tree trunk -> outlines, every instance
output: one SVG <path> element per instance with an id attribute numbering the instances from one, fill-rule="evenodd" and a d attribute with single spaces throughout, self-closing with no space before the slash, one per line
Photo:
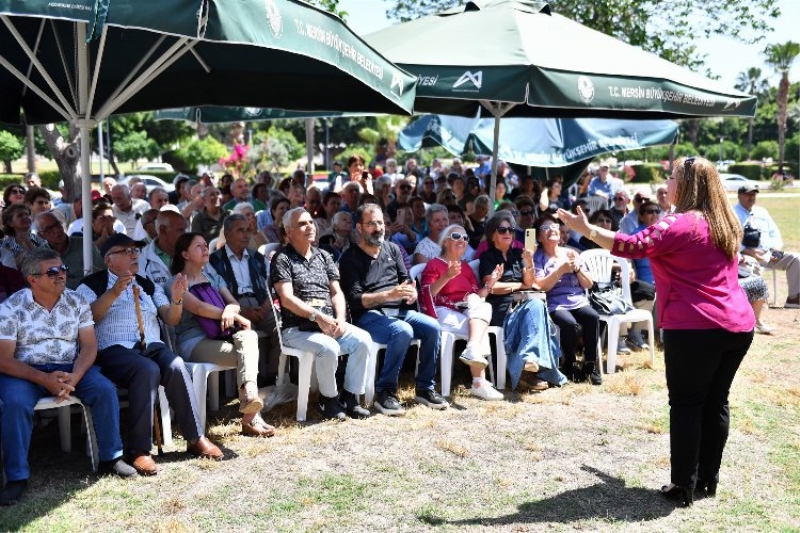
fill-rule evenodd
<path id="1" fill-rule="evenodd" d="M 691 144 L 696 147 L 697 145 L 697 139 L 699 131 L 699 119 L 687 119 L 687 135 Z"/>
<path id="2" fill-rule="evenodd" d="M 28 172 L 32 173 L 36 172 L 35 161 L 35 154 L 34 131 L 33 126 L 26 126 L 26 156 L 27 160 Z"/>
<path id="3" fill-rule="evenodd" d="M 783 169 L 785 149 L 785 136 L 788 111 L 788 100 L 789 84 L 788 73 L 784 73 L 779 84 L 777 96 L 777 117 L 778 133 L 779 155 L 779 165 L 778 172 L 782 173 Z"/>
<path id="4" fill-rule="evenodd" d="M 9 160 L 10 161 L 3 161 L 4 171 L 5 174 L 10 174 L 12 173 L 12 169 L 11 164 L 13 163 Z"/>
<path id="5" fill-rule="evenodd" d="M 39 126 L 39 130 L 45 141 L 57 166 L 64 184 L 65 196 L 65 201 L 72 201 L 81 190 L 81 182 L 82 176 L 80 166 L 80 147 L 78 142 L 79 130 L 70 126 L 69 136 L 71 140 L 65 140 L 53 123 L 43 126 Z"/>
<path id="6" fill-rule="evenodd" d="M 746 157 L 749 161 L 752 148 L 753 131 L 753 127 L 754 117 L 749 117 L 748 139 L 746 153 Z"/>

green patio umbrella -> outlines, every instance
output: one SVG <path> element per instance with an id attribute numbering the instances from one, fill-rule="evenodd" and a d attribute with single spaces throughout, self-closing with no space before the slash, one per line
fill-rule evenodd
<path id="1" fill-rule="evenodd" d="M 497 118 L 505 116 L 630 118 L 643 119 L 719 116 L 754 116 L 756 98 L 729 88 L 661 58 L 551 12 L 547 2 L 528 0 L 473 0 L 451 10 L 387 28 L 366 36 L 365 40 L 391 60 L 419 78 L 414 111 L 473 117 L 481 107 Z M 498 120 L 495 127 L 495 147 L 500 125 Z M 496 156 L 493 162 L 493 182 L 496 171 Z"/>
<path id="2" fill-rule="evenodd" d="M 324 110 L 410 114 L 415 94 L 415 80 L 365 44 L 338 17 L 298 0 L 72 0 L 63 3 L 44 0 L 0 0 L 0 122 L 19 123 L 22 109 L 29 124 L 66 121 L 81 129 L 82 175 L 89 176 L 89 130 L 111 114 L 192 105 L 212 105 L 268 107 L 305 111 Z M 83 179 L 84 212 L 90 212 L 90 179 Z M 91 267 L 91 240 L 85 240 L 85 266 Z"/>

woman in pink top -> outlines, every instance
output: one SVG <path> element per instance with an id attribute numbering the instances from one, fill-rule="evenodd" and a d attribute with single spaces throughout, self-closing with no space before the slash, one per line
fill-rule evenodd
<path id="1" fill-rule="evenodd" d="M 483 300 L 489 293 L 502 272 L 502 268 L 496 268 L 485 287 L 481 288 L 472 269 L 463 257 L 467 247 L 468 235 L 463 227 L 455 224 L 447 227 L 442 231 L 439 240 L 442 254 L 428 261 L 422 275 L 421 284 L 424 292 L 429 287 L 433 302 L 420 301 L 424 311 L 438 320 L 444 331 L 467 337 L 467 346 L 458 359 L 470 366 L 473 381 L 471 391 L 472 395 L 482 399 L 491 401 L 503 399 L 503 395 L 493 388 L 492 384 L 485 379 L 485 369 L 491 356 L 487 331 L 492 315 L 492 306 Z M 431 302 L 434 309 L 430 310 Z"/>
<path id="2" fill-rule="evenodd" d="M 571 228 L 621 257 L 633 259 L 649 258 L 656 285 L 659 325 L 664 331 L 665 360 L 670 409 L 671 483 L 662 487 L 661 493 L 688 506 L 692 504 L 695 490 L 707 496 L 715 496 L 722 456 L 729 429 L 728 393 L 735 374 L 752 341 L 755 318 L 745 293 L 738 284 L 737 254 L 742 238 L 741 226 L 728 202 L 717 171 L 707 159 L 695 157 L 675 160 L 672 174 L 667 183 L 669 201 L 676 210 L 659 222 L 633 235 L 624 235 L 590 225 L 582 213 L 574 215 L 559 209 L 559 216 Z"/>

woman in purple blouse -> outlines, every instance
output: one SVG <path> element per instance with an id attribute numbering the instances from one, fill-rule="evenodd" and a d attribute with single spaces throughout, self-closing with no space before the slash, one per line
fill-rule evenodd
<path id="1" fill-rule="evenodd" d="M 728 393 L 735 374 L 752 341 L 755 318 L 745 293 L 738 284 L 737 254 L 742 240 L 742 228 L 728 201 L 715 166 L 706 159 L 693 157 L 675 160 L 672 174 L 667 183 L 669 200 L 676 210 L 661 221 L 633 235 L 616 234 L 589 224 L 582 212 L 576 215 L 560 210 L 558 215 L 570 228 L 591 239 L 618 256 L 632 259 L 649 258 L 656 286 L 659 324 L 664 331 L 664 350 L 670 411 L 671 484 L 662 487 L 661 494 L 690 506 L 696 491 L 706 496 L 715 496 L 721 461 L 729 429 Z"/>

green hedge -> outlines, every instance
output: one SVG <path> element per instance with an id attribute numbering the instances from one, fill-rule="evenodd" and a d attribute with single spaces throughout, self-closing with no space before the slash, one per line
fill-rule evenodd
<path id="1" fill-rule="evenodd" d="M 637 165 L 633 165 L 632 168 L 636 174 L 631 181 L 633 183 L 650 183 L 656 181 L 662 181 L 666 179 L 667 174 L 660 163 L 645 163 Z"/>
<path id="2" fill-rule="evenodd" d="M 0 189 L 3 189 L 7 186 L 13 184 L 23 184 L 24 174 L 0 174 Z"/>
<path id="3" fill-rule="evenodd" d="M 730 165 L 725 173 L 738 174 L 744 176 L 749 179 L 754 180 L 758 180 L 762 179 L 762 165 L 757 163 L 739 163 Z"/>

